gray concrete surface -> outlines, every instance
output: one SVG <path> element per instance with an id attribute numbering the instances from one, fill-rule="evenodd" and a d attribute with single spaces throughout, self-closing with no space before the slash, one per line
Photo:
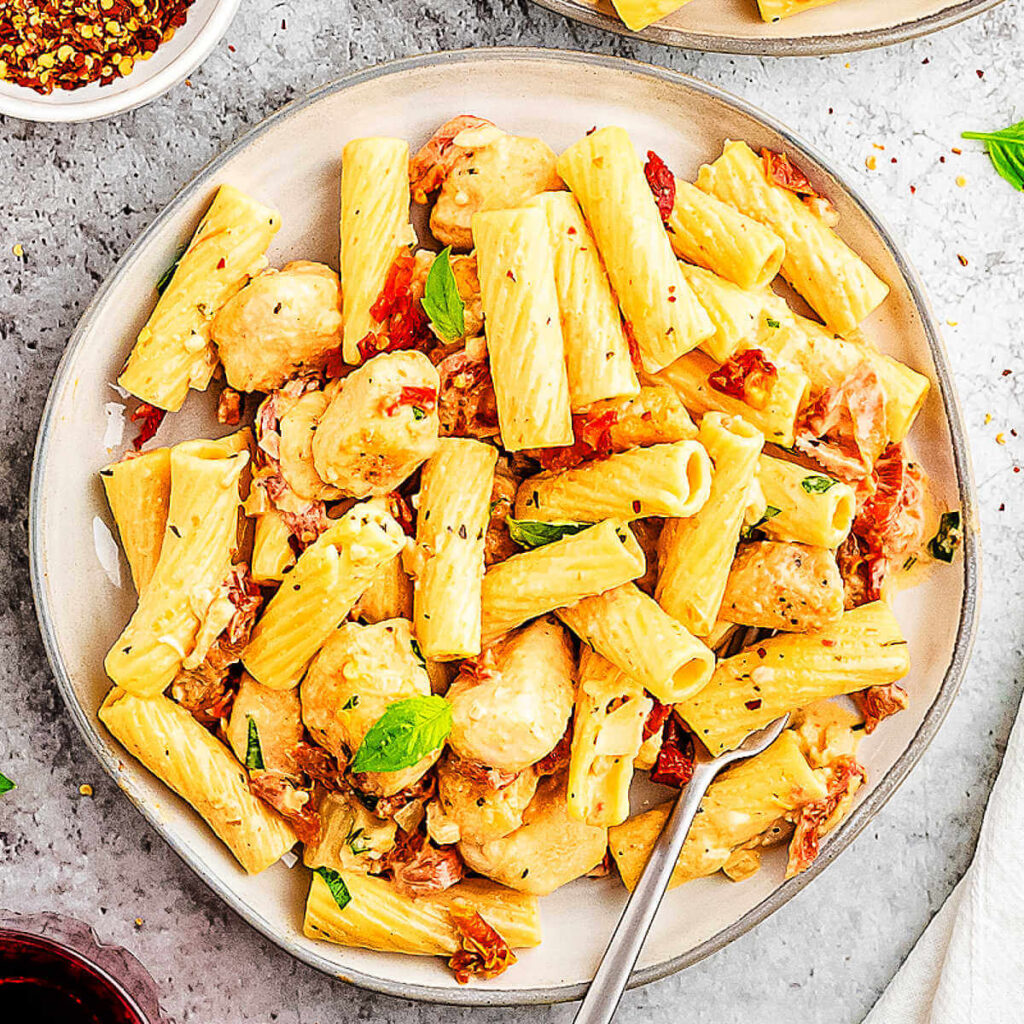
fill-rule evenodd
<path id="1" fill-rule="evenodd" d="M 0 575 L 0 768 L 19 784 L 0 804 L 0 908 L 60 911 L 88 919 L 103 939 L 127 945 L 158 978 L 167 1012 L 180 1024 L 446 1021 L 479 1024 L 569 1021 L 571 1008 L 471 1011 L 410 1004 L 336 984 L 287 958 L 225 909 L 176 859 L 102 773 L 64 714 L 41 649 L 29 587 L 26 546 L 28 476 L 37 423 L 54 367 L 78 316 L 115 260 L 175 191 L 220 149 L 286 101 L 354 69 L 412 53 L 476 45 L 520 43 L 615 53 L 672 66 L 713 82 L 769 110 L 833 156 L 893 227 L 930 289 L 960 385 L 981 496 L 985 580 L 983 618 L 974 660 L 952 714 L 920 764 L 877 819 L 825 875 L 753 932 L 695 968 L 626 996 L 620 1016 L 624 1024 L 725 1024 L 784 1019 L 810 1024 L 859 1022 L 969 861 L 985 802 L 1022 688 L 1024 476 L 1013 473 L 1024 453 L 1011 428 L 1021 427 L 1024 199 L 994 175 L 979 147 L 958 140 L 962 128 L 996 128 L 1024 117 L 1019 68 L 1024 51 L 1024 2 L 1015 0 L 947 32 L 891 49 L 822 59 L 764 60 L 674 52 L 578 28 L 524 0 L 443 0 L 430 4 L 373 0 L 246 0 L 224 40 L 192 79 L 143 109 L 103 122 L 65 128 L 0 119 Z M 92 798 L 79 795 L 81 782 L 94 786 Z"/>

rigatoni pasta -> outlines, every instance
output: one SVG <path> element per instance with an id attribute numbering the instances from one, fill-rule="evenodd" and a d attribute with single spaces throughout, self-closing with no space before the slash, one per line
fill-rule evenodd
<path id="1" fill-rule="evenodd" d="M 218 361 L 210 341 L 210 324 L 215 313 L 265 265 L 265 252 L 280 226 L 280 215 L 230 185 L 222 185 L 182 256 L 148 320 L 139 335 L 117 383 L 142 401 L 164 410 L 178 411 L 190 388 L 206 390 Z"/>
<path id="2" fill-rule="evenodd" d="M 771 508 L 773 514 L 758 525 L 772 539 L 797 542 L 828 548 L 839 547 L 849 534 L 856 510 L 855 494 L 850 486 L 826 474 L 763 453 L 759 460 L 757 478 L 767 506 Z"/>
<path id="3" fill-rule="evenodd" d="M 509 451 L 571 444 L 572 434 L 569 391 L 554 269 L 554 253 L 544 212 L 536 207 L 516 210 L 481 212 L 474 217 L 473 224 L 489 355 L 503 444 Z"/>
<path id="4" fill-rule="evenodd" d="M 634 334 L 645 369 L 654 373 L 697 345 L 714 332 L 712 324 L 679 270 L 642 170 L 641 164 L 627 133 L 619 127 L 606 127 L 593 132 L 573 145 L 558 158 L 558 171 L 579 201 L 595 237 L 626 320 Z"/>

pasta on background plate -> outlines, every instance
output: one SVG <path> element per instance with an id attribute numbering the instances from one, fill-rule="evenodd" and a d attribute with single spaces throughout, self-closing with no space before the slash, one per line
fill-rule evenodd
<path id="1" fill-rule="evenodd" d="M 615 874 L 632 889 L 667 816 L 668 803 L 630 816 L 630 787 L 641 773 L 671 794 L 688 783 L 696 758 L 720 753 L 784 712 L 791 721 L 774 746 L 716 780 L 680 856 L 672 884 L 719 873 L 736 882 L 758 870 L 765 847 L 789 840 L 788 874 L 805 870 L 868 778 L 856 755 L 859 738 L 908 705 L 911 656 L 891 601 L 918 563 L 954 559 L 960 513 L 939 510 L 905 440 L 929 390 L 927 378 L 875 349 L 860 328 L 889 289 L 836 233 L 828 207 L 786 157 L 731 143 L 689 183 L 614 125 L 586 134 L 563 153 L 463 114 L 442 125 L 412 156 L 407 139 L 353 139 L 342 148 L 339 267 L 294 258 L 270 270 L 264 255 L 280 217 L 225 184 L 170 277 L 118 380 L 141 401 L 139 450 L 193 389 L 221 379 L 218 417 L 232 432 L 131 452 L 99 471 L 138 595 L 138 607 L 104 660 L 112 685 L 99 717 L 129 752 L 195 808 L 248 872 L 263 872 L 299 843 L 312 876 L 302 926 L 310 940 L 446 959 L 459 983 L 496 977 L 542 938 L 538 900 L 562 885 Z M 433 239 L 414 240 L 412 206 L 427 204 Z M 794 309 L 774 287 L 779 275 L 808 303 Z"/>

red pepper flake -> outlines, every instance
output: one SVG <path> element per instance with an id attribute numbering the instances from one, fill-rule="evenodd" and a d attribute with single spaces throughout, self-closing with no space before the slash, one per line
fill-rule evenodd
<path id="1" fill-rule="evenodd" d="M 228 48 L 229 52 L 234 53 L 236 52 L 236 49 L 234 45 L 228 44 Z"/>
<path id="2" fill-rule="evenodd" d="M 511 280 L 515 283 L 517 279 L 516 278 L 514 272 L 510 268 L 506 274 L 507 278 Z"/>
<path id="3" fill-rule="evenodd" d="M 911 194 L 916 194 L 916 186 L 913 185 L 909 185 Z"/>
<path id="4" fill-rule="evenodd" d="M 983 70 L 979 69 L 977 71 L 976 69 L 976 74 L 979 79 L 983 78 L 985 73 Z"/>
<path id="5" fill-rule="evenodd" d="M 1003 370 L 1001 375 L 1004 377 L 1008 376 L 1012 374 L 1012 369 L 1007 368 Z"/>
<path id="6" fill-rule="evenodd" d="M 217 265 L 217 269 L 224 269 L 226 265 L 226 260 L 222 257 L 219 261 Z"/>
<path id="7" fill-rule="evenodd" d="M 745 402 L 756 409 L 763 409 L 769 400 L 778 376 L 778 370 L 761 349 L 751 348 L 738 353 L 730 357 L 708 376 L 708 386 L 721 393 Z"/>
<path id="8" fill-rule="evenodd" d="M 764 172 L 769 181 L 800 196 L 817 197 L 818 194 L 802 170 L 790 161 L 787 154 L 773 151 L 763 147 L 761 154 L 764 165 Z"/>
<path id="9" fill-rule="evenodd" d="M 759 657 L 763 659 L 767 657 L 767 650 L 763 647 L 759 647 L 755 650 Z"/>
<path id="10" fill-rule="evenodd" d="M 835 641 L 830 639 L 821 639 L 822 646 L 829 647 L 835 647 Z"/>
<path id="11" fill-rule="evenodd" d="M 639 514 L 641 510 L 641 502 L 638 500 L 633 500 L 632 504 L 632 508 L 634 513 Z"/>
<path id="12" fill-rule="evenodd" d="M 751 711 L 755 711 L 759 709 L 762 705 L 762 699 L 753 699 L 745 702 L 745 707 Z"/>
<path id="13" fill-rule="evenodd" d="M 573 226 L 570 225 L 567 229 L 567 235 L 577 235 L 577 229 Z"/>
<path id="14" fill-rule="evenodd" d="M 137 451 L 154 436 L 167 412 L 147 403 L 142 403 L 130 415 L 131 422 L 141 421 L 139 433 L 133 442 L 133 447 Z"/>
<path id="15" fill-rule="evenodd" d="M 383 411 L 386 416 L 394 416 L 402 406 L 412 406 L 419 409 L 426 414 L 435 410 L 437 403 L 437 391 L 431 387 L 413 386 L 403 386 L 400 391 L 398 397 L 386 404 Z"/>
<path id="16" fill-rule="evenodd" d="M 966 267 L 968 266 L 968 262 L 967 258 L 962 255 L 958 253 L 957 258 L 961 266 Z"/>
<path id="17" fill-rule="evenodd" d="M 674 175 L 664 162 L 652 149 L 647 154 L 647 162 L 644 167 L 645 176 L 651 191 L 655 199 L 662 221 L 667 224 L 675 203 L 676 193 L 676 183 Z"/>
<path id="18" fill-rule="evenodd" d="M 147 57 L 184 25 L 193 0 L 53 0 L 0 3 L 0 79 L 48 95 L 56 89 L 73 90 L 97 82 L 103 86 L 131 73 L 137 60 Z"/>

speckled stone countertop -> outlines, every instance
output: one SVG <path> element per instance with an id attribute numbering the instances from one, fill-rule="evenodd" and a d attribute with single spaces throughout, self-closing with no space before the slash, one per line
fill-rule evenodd
<path id="1" fill-rule="evenodd" d="M 234 916 L 175 857 L 103 774 L 66 716 L 42 651 L 29 587 L 26 526 L 28 481 L 36 428 L 54 368 L 80 312 L 128 244 L 207 160 L 281 104 L 350 71 L 400 56 L 440 49 L 511 43 L 592 50 L 663 64 L 713 82 L 759 105 L 829 153 L 892 228 L 924 279 L 945 334 L 965 413 L 980 494 L 984 555 L 984 607 L 973 662 L 950 716 L 918 766 L 877 818 L 823 876 L 750 934 L 683 974 L 626 995 L 619 1018 L 624 1024 L 726 1024 L 782 1018 L 815 1024 L 858 1023 L 969 862 L 986 800 L 1020 695 L 1024 609 L 1024 476 L 1013 471 L 1024 459 L 1024 438 L 1017 438 L 1024 395 L 1023 199 L 995 176 L 978 145 L 958 141 L 961 129 L 1001 127 L 1024 116 L 1019 70 L 1024 48 L 1024 1 L 1014 0 L 954 29 L 899 47 L 832 58 L 767 60 L 676 52 L 580 28 L 523 0 L 391 1 L 245 0 L 226 37 L 190 81 L 140 110 L 102 122 L 62 128 L 0 118 L 0 507 L 0 570 L 6 582 L 0 613 L 0 767 L 19 787 L 0 802 L 0 909 L 67 912 L 92 922 L 101 939 L 127 945 L 157 977 L 167 1013 L 179 1024 L 445 1021 L 478 1024 L 569 1021 L 572 1007 L 477 1011 L 410 1004 L 338 984 L 293 961 Z"/>

